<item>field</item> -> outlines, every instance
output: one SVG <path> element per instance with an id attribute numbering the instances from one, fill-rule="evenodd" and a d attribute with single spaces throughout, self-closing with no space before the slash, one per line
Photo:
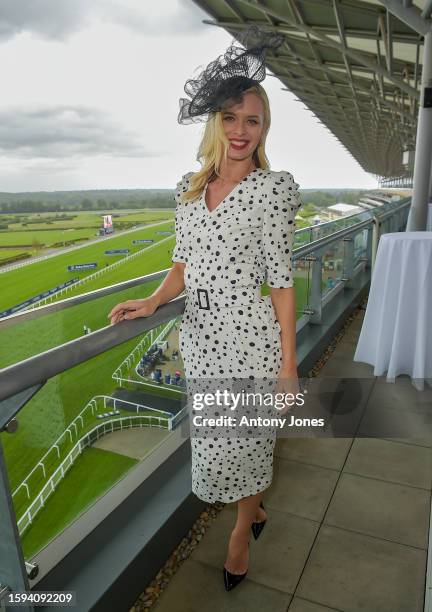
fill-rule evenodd
<path id="1" fill-rule="evenodd" d="M 137 460 L 96 448 L 88 448 L 83 453 L 80 459 L 60 483 L 56 492 L 49 500 L 49 505 L 38 514 L 32 527 L 22 538 L 23 551 L 26 558 L 30 558 L 68 525 L 75 520 L 79 515 L 118 481 L 136 464 Z M 69 494 L 73 490 L 73 495 Z"/>
<path id="2" fill-rule="evenodd" d="M 6 249 L 0 250 L 0 263 L 4 260 L 8 259 L 16 255 L 19 255 L 25 253 L 30 253 L 30 249 L 27 250 L 23 249 L 18 249 L 8 248 Z"/>
<path id="3" fill-rule="evenodd" d="M 1 246 L 10 247 L 33 247 L 37 243 L 41 246 L 50 247 L 55 245 L 72 239 L 72 235 L 69 235 L 69 232 L 73 233 L 73 239 L 76 240 L 86 239 L 95 236 L 95 232 L 92 228 L 84 229 L 75 229 L 71 228 L 64 231 L 59 230 L 37 229 L 26 231 L 14 231 L 9 233 L 9 231 L 2 231 L 0 234 L 0 242 Z"/>
<path id="4" fill-rule="evenodd" d="M 14 246 L 31 246 L 36 242 L 42 247 L 49 247 L 55 244 L 76 239 L 96 237 L 98 230 L 102 225 L 102 218 L 101 213 L 81 212 L 70 214 L 39 213 L 31 216 L 24 214 L 0 215 L 0 227 L 7 225 L 7 229 L 0 229 L 0 248 Z M 131 227 L 170 219 L 173 211 L 167 210 L 126 213 L 113 213 L 113 222 L 117 231 L 131 228 Z"/>
<path id="5" fill-rule="evenodd" d="M 89 269 L 76 272 L 68 272 L 67 266 L 73 264 L 98 262 L 97 271 L 125 256 L 123 255 L 104 255 L 105 250 L 126 248 L 130 249 L 130 254 L 149 246 L 151 244 L 143 244 L 133 245 L 132 241 L 138 239 L 153 239 L 156 243 L 168 237 L 155 231 L 173 231 L 173 221 L 167 222 L 160 222 L 156 225 L 109 238 L 105 238 L 95 243 L 70 252 L 63 253 L 46 261 L 39 261 L 15 270 L 1 273 L 2 289 L 0 296 L 0 310 L 8 308 L 42 292 L 54 287 L 71 278 L 77 276 L 81 279 L 96 271 Z M 175 238 L 170 238 L 172 244 Z M 139 267 L 135 264 L 135 271 Z"/>
<path id="6" fill-rule="evenodd" d="M 18 414 L 19 428 L 14 435 L 0 434 L 6 457 L 9 477 L 12 490 L 16 488 L 91 398 L 97 395 L 112 395 L 116 388 L 112 373 L 139 342 L 141 338 L 136 338 L 49 380 L 39 392 Z M 67 253 L 2 274 L 3 286 L 0 309 L 8 307 L 58 284 L 70 276 L 65 267 L 71 263 L 97 261 L 100 267 L 116 260 L 103 254 L 109 248 L 132 248 L 132 240 L 138 238 L 153 238 L 156 243 L 136 245 L 144 253 L 75 289 L 75 293 L 84 292 L 170 267 L 172 250 L 175 243 L 174 236 L 158 235 L 155 231 L 172 229 L 173 224 L 171 220 L 162 224 L 148 227 Z M 78 459 L 24 536 L 22 542 L 28 559 L 101 495 L 134 465 L 134 461 L 121 455 L 91 448 Z M 84 323 L 94 331 L 108 325 L 107 314 L 115 304 L 126 299 L 135 299 L 150 294 L 162 281 L 158 280 L 114 295 L 108 296 L 2 330 L 0 348 L 0 368 L 81 336 Z M 19 517 L 37 494 L 42 482 L 41 474 L 33 479 L 30 501 L 22 490 L 13 501 Z M 308 285 L 306 272 L 296 279 L 298 318 L 306 301 Z M 71 435 L 71 441 L 62 448 L 62 457 L 75 440 Z M 85 423 L 86 432 L 96 422 L 95 418 Z M 48 475 L 56 468 L 54 460 L 47 468 Z M 268 287 L 264 286 L 263 294 L 268 293 Z"/>

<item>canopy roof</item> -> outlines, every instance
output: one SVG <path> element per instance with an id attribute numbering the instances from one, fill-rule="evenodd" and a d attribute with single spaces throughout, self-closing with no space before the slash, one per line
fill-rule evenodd
<path id="1" fill-rule="evenodd" d="M 297 96 L 340 141 L 366 171 L 375 175 L 378 180 L 412 176 L 412 155 L 403 155 L 404 151 L 413 150 L 415 146 L 423 56 L 424 35 L 431 29 L 432 0 L 303 0 L 193 0 L 213 18 L 203 22 L 222 27 L 235 37 L 250 23 L 257 23 L 260 27 L 283 33 L 286 41 L 276 52 L 267 56 L 267 67 L 285 86 Z"/>

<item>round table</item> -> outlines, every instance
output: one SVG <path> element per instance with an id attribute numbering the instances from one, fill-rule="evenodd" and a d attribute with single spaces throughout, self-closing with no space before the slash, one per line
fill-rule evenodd
<path id="1" fill-rule="evenodd" d="M 386 233 L 380 237 L 364 319 L 353 361 L 364 362 L 374 366 L 374 376 L 381 376 L 387 370 L 387 382 L 394 382 L 399 373 L 409 375 L 415 388 L 422 392 L 425 380 L 432 388 L 432 231 L 413 231 L 407 232 Z"/>

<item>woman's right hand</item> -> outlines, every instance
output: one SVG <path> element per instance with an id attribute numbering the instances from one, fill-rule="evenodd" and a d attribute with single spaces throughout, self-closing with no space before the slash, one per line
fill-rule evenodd
<path id="1" fill-rule="evenodd" d="M 140 317 L 146 317 L 152 315 L 159 305 L 156 299 L 151 296 L 147 298 L 135 300 L 128 300 L 117 305 L 111 310 L 108 316 L 112 325 L 123 320 L 128 320 Z"/>

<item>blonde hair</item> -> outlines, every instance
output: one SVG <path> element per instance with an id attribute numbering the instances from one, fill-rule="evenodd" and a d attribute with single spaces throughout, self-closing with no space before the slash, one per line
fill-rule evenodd
<path id="1" fill-rule="evenodd" d="M 209 114 L 209 118 L 206 123 L 204 133 L 198 149 L 197 160 L 201 163 L 202 168 L 190 177 L 189 189 L 182 194 L 182 201 L 185 202 L 191 201 L 200 196 L 208 181 L 215 175 L 219 176 L 221 162 L 224 158 L 226 162 L 229 145 L 229 141 L 225 133 L 222 121 L 222 110 Z M 264 112 L 263 131 L 260 142 L 253 154 L 252 158 L 257 168 L 267 169 L 271 168 L 265 152 L 265 142 L 270 126 L 271 121 L 269 101 L 266 93 L 263 87 L 258 83 L 247 90 L 255 93 L 259 96 L 263 103 Z"/>

